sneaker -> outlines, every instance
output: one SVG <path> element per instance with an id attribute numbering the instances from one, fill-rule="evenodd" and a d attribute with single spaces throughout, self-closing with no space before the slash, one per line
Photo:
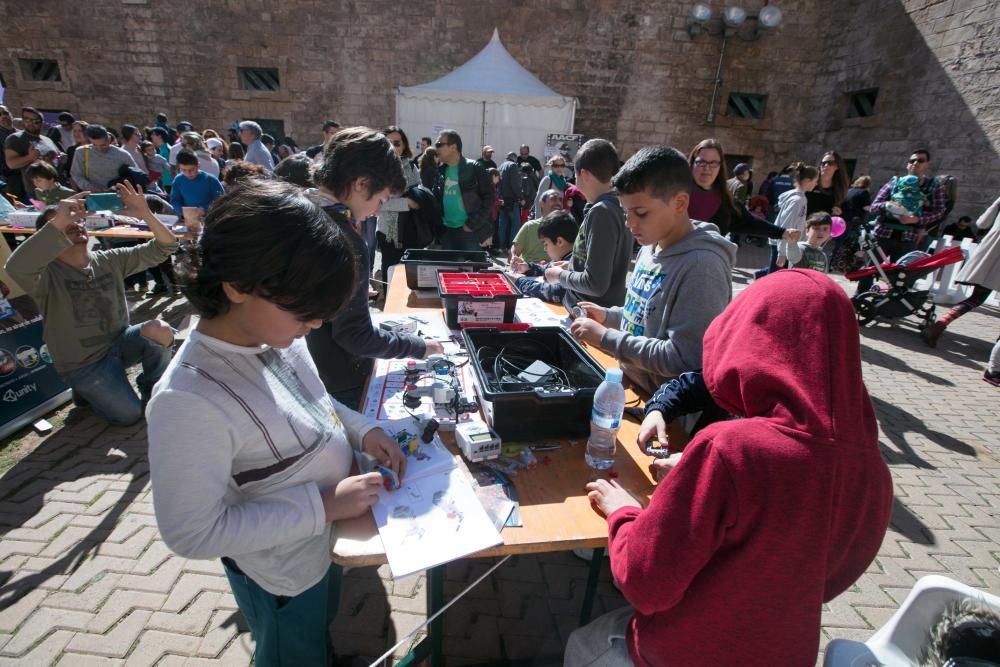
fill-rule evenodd
<path id="1" fill-rule="evenodd" d="M 169 293 L 170 291 L 166 285 L 158 284 L 154 284 L 153 288 L 146 292 L 145 295 L 148 299 L 149 298 Z"/>
<path id="2" fill-rule="evenodd" d="M 985 370 L 983 377 L 983 380 L 992 385 L 996 387 L 1000 387 L 1000 372 L 990 372 L 989 370 Z"/>

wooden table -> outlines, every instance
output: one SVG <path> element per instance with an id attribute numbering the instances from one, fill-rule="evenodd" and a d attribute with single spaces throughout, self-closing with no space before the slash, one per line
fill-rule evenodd
<path id="1" fill-rule="evenodd" d="M 89 237 L 108 238 L 114 238 L 126 240 L 149 240 L 154 238 L 153 232 L 128 226 L 116 226 L 110 228 L 91 231 L 87 232 Z M 29 236 L 35 233 L 36 229 L 32 228 L 0 226 L 0 233 L 14 235 L 20 235 Z"/>
<path id="2" fill-rule="evenodd" d="M 561 449 L 544 452 L 551 460 L 550 465 L 539 465 L 534 471 L 523 471 L 512 479 L 517 491 L 523 527 L 506 527 L 500 532 L 504 544 L 472 554 L 468 557 L 490 557 L 563 551 L 578 548 L 596 549 L 592 562 L 580 623 L 588 622 L 605 547 L 607 546 L 607 520 L 595 511 L 586 495 L 585 484 L 599 475 L 584 462 L 586 436 L 571 441 L 546 438 L 545 443 L 560 442 Z M 372 514 L 367 513 L 361 517 L 337 522 L 332 548 L 332 559 L 338 564 L 355 567 L 385 564 L 387 560 Z M 648 471 L 649 457 L 635 444 L 640 423 L 626 416 L 620 429 L 614 470 L 620 483 L 647 504 L 654 489 L 654 483 Z M 404 271 L 397 269 L 391 279 L 385 309 L 387 313 L 416 313 L 441 310 L 441 301 L 437 296 L 421 291 L 412 291 L 406 286 Z M 443 580 L 443 566 L 429 570 L 428 617 L 441 607 Z M 440 664 L 441 630 L 438 620 L 431 624 L 429 635 L 432 664 Z M 615 359 L 596 348 L 588 347 L 588 352 L 605 368 L 618 367 Z M 442 432 L 442 440 L 457 454 L 453 434 Z M 633 391 L 627 390 L 627 404 L 636 404 L 639 398 Z M 564 317 L 566 311 L 560 306 L 550 305 L 554 312 Z M 423 656 L 412 655 L 399 664 L 408 663 Z M 682 437 L 680 433 L 671 431 L 671 439 Z"/>

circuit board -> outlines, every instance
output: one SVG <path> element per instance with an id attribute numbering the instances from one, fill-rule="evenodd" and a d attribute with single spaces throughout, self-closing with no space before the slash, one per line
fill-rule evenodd
<path id="1" fill-rule="evenodd" d="M 365 403 L 364 414 L 372 419 L 381 420 L 401 419 L 413 416 L 433 416 L 438 420 L 443 430 L 453 430 L 455 425 L 455 416 L 449 411 L 441 406 L 435 406 L 431 396 L 421 396 L 419 408 L 407 408 L 403 402 L 403 395 L 408 385 L 405 378 L 408 359 L 376 359 L 374 371 L 369 385 Z M 453 358 L 459 366 L 446 376 L 448 383 L 455 376 L 464 397 L 473 398 L 473 372 L 470 364 L 464 363 L 465 356 L 457 356 Z M 424 374 L 415 384 L 419 387 L 430 387 L 436 382 L 442 382 Z M 473 417 L 467 413 L 458 417 L 461 422 L 468 421 Z"/>

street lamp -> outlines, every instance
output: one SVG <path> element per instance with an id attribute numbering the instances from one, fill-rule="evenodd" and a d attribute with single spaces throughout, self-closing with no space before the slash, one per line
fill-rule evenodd
<path id="1" fill-rule="evenodd" d="M 729 6 L 723 11 L 722 18 L 725 28 L 725 36 L 732 36 L 743 24 L 747 17 L 746 11 L 741 6 Z"/>
<path id="2" fill-rule="evenodd" d="M 688 31 L 690 36 L 693 37 L 700 33 L 711 18 L 712 14 L 711 8 L 707 5 L 703 3 L 697 3 L 692 7 L 691 18 L 688 24 Z"/>
<path id="3" fill-rule="evenodd" d="M 722 41 L 711 105 L 706 120 L 709 124 L 714 122 L 716 101 L 722 78 L 725 50 L 728 39 L 733 36 L 739 36 L 743 39 L 750 40 L 757 39 L 763 33 L 777 28 L 782 21 L 783 13 L 779 8 L 769 4 L 769 0 L 764 0 L 764 5 L 756 16 L 749 16 L 741 5 L 732 5 L 725 8 L 721 15 L 721 26 L 712 31 L 709 26 L 712 16 L 712 9 L 708 4 L 699 2 L 692 6 L 691 17 L 688 26 L 688 33 L 693 38 L 703 32 L 713 35 L 722 35 Z M 755 26 L 751 36 L 740 35 L 740 30 L 748 19 L 755 19 Z"/>

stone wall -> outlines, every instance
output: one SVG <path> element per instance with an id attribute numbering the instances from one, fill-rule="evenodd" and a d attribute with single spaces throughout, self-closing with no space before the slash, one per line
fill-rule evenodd
<path id="1" fill-rule="evenodd" d="M 511 54 L 555 91 L 579 98 L 576 131 L 615 140 L 625 155 L 648 142 L 667 142 L 685 151 L 707 135 L 719 138 L 730 153 L 752 157 L 758 183 L 765 172 L 796 158 L 816 162 L 824 147 L 833 147 L 879 181 L 900 168 L 914 143 L 930 147 L 938 173 L 954 173 L 961 182 L 959 210 L 975 209 L 999 194 L 1000 106 L 998 96 L 999 3 L 986 0 L 779 1 L 785 15 L 781 29 L 753 40 L 752 21 L 726 44 L 723 75 L 712 124 L 707 121 L 722 40 L 718 34 L 687 35 L 690 2 L 663 0 L 439 1 L 415 0 L 409 3 L 232 0 L 164 5 L 143 0 L 94 0 L 84 5 L 56 0 L 7 8 L 0 54 L 0 71 L 7 83 L 7 103 L 16 110 L 26 102 L 45 109 L 66 109 L 94 122 L 149 124 L 157 112 L 221 130 L 240 117 L 277 119 L 301 145 L 316 141 L 323 118 L 380 126 L 395 120 L 395 87 L 432 81 L 463 63 L 486 44 L 495 26 Z M 282 89 L 275 93 L 241 91 L 236 73 L 240 66 L 277 67 Z M 767 93 L 767 112 L 763 120 L 745 120 L 726 115 L 728 92 Z M 18 58 L 58 59 L 64 81 L 32 84 L 19 73 Z M 875 117 L 846 119 L 847 92 L 876 85 L 880 90 Z M 742 4 L 753 15 L 761 4 L 752 0 Z"/>

